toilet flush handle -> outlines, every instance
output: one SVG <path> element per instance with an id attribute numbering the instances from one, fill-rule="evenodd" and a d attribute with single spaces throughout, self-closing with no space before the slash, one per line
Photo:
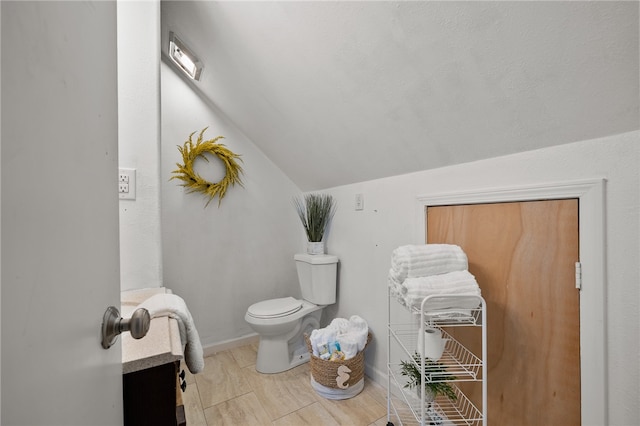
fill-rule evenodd
<path id="1" fill-rule="evenodd" d="M 118 335 L 128 330 L 134 339 L 139 339 L 145 336 L 149 330 L 151 317 L 149 313 L 146 309 L 142 308 L 137 309 L 132 315 L 130 319 L 124 319 L 120 316 L 120 312 L 113 306 L 109 306 L 105 312 L 102 325 L 102 347 L 106 349 L 110 348 L 115 342 Z"/>

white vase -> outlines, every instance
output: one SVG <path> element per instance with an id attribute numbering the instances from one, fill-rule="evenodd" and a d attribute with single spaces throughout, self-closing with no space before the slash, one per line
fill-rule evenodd
<path id="1" fill-rule="evenodd" d="M 435 400 L 435 396 L 431 389 L 427 387 L 425 387 L 425 395 L 424 399 L 426 404 L 428 404 L 434 401 Z M 416 393 L 416 398 L 417 396 L 418 402 L 421 398 L 421 386 L 418 384 L 415 389 Z"/>
<path id="2" fill-rule="evenodd" d="M 307 245 L 307 253 L 313 255 L 320 255 L 325 254 L 325 244 L 322 240 L 321 242 L 308 242 Z"/>

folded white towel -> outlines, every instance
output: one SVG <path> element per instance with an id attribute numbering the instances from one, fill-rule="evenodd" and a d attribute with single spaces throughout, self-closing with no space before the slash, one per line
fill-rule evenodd
<path id="1" fill-rule="evenodd" d="M 428 296 L 441 295 L 460 295 L 481 296 L 481 291 L 474 276 L 470 272 L 466 271 L 457 271 L 444 274 L 415 278 L 407 278 L 402 285 L 403 298 L 407 306 L 413 306 L 419 308 L 424 298 Z M 431 309 L 461 308 L 466 309 L 474 309 L 477 305 L 477 299 L 453 299 L 452 301 L 443 300 L 439 303 L 434 301 L 430 305 Z M 474 302 L 476 306 L 469 306 L 469 300 Z M 458 302 L 458 304 L 451 306 L 452 303 Z M 461 302 L 463 306 L 459 306 Z"/>
<path id="2" fill-rule="evenodd" d="M 349 320 L 348 320 L 344 318 L 334 318 L 331 322 L 326 328 L 330 329 L 335 330 L 336 334 L 337 335 L 341 334 L 346 333 L 350 330 L 351 326 Z"/>
<path id="3" fill-rule="evenodd" d="M 194 374 L 201 372 L 204 368 L 204 363 L 203 350 L 199 336 L 192 317 L 183 299 L 175 294 L 157 294 L 152 296 L 140 304 L 137 308 L 144 308 L 149 311 L 151 318 L 166 316 L 177 320 L 180 332 L 181 341 L 184 349 L 185 361 L 190 372 Z"/>
<path id="4" fill-rule="evenodd" d="M 345 335 L 340 335 L 338 339 L 342 352 L 344 353 L 345 359 L 350 359 L 356 356 L 359 351 L 359 342 L 355 336 Z"/>
<path id="5" fill-rule="evenodd" d="M 358 352 L 364 349 L 366 345 L 368 336 L 368 325 L 364 319 L 356 315 L 354 315 L 349 318 L 350 327 L 348 335 L 354 339 L 358 346 Z"/>
<path id="6" fill-rule="evenodd" d="M 337 333 L 335 328 L 325 328 L 321 329 L 313 329 L 309 339 L 312 347 L 313 355 L 319 358 L 320 354 L 319 348 L 326 345 L 327 350 L 328 349 L 328 345 L 336 341 L 336 337 Z"/>
<path id="7" fill-rule="evenodd" d="M 392 269 L 390 269 L 388 273 L 388 280 L 389 286 L 393 289 L 397 290 L 404 280 L 399 280 L 397 272 Z"/>
<path id="8" fill-rule="evenodd" d="M 409 245 L 401 246 L 393 250 L 391 258 L 391 267 L 390 276 L 396 281 L 402 283 L 405 279 L 410 278 L 442 274 L 456 271 L 460 271 L 468 269 L 468 260 L 466 255 L 462 249 L 457 245 L 445 244 L 427 244 L 423 245 Z"/>
<path id="9" fill-rule="evenodd" d="M 389 292 L 390 296 L 396 298 L 401 305 L 405 306 L 406 302 L 405 303 L 403 291 L 406 290 L 402 285 L 402 283 L 398 282 L 394 277 L 392 273 L 392 268 L 389 273 L 388 279 L 388 283 L 390 290 Z"/>
<path id="10" fill-rule="evenodd" d="M 415 294 L 426 293 L 426 295 L 437 293 L 445 293 L 462 288 L 473 287 L 478 287 L 475 277 L 470 272 L 466 271 L 456 271 L 444 274 L 421 277 L 413 278 L 407 278 L 403 283 L 401 287 L 401 293 L 406 294 L 412 293 Z"/>
<path id="11" fill-rule="evenodd" d="M 425 310 L 431 311 L 436 310 L 450 309 L 455 310 L 466 310 L 475 309 L 478 305 L 479 302 L 477 298 L 448 298 L 444 297 L 442 298 L 434 299 L 429 301 L 427 306 L 425 306 Z M 421 296 L 413 297 L 409 296 L 404 298 L 404 302 L 406 306 L 420 309 L 422 303 L 426 296 Z M 480 290 L 478 289 L 469 288 L 469 289 L 455 293 L 442 293 L 442 295 L 469 296 L 481 296 Z M 468 316 L 471 313 L 467 313 Z"/>
<path id="12" fill-rule="evenodd" d="M 366 346 L 368 335 L 368 325 L 365 320 L 355 314 L 348 319 L 342 318 L 335 318 L 326 328 L 313 330 L 309 338 L 312 347 L 313 355 L 319 356 L 321 346 L 338 342 L 341 350 L 345 354 L 345 359 L 349 359 L 353 357 Z"/>

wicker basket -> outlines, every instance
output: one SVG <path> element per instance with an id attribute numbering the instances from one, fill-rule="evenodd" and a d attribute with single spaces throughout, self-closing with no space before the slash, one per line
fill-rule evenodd
<path id="1" fill-rule="evenodd" d="M 362 380 L 364 376 L 364 349 L 352 358 L 346 360 L 334 361 L 324 360 L 314 355 L 308 334 L 305 333 L 304 337 L 310 356 L 310 368 L 313 379 L 318 383 L 328 388 L 340 390 L 341 389 L 346 389 L 356 384 Z M 350 370 L 348 373 L 349 377 L 345 382 L 343 371 L 347 371 L 343 368 L 339 374 L 338 369 L 342 366 L 346 366 Z M 365 348 L 373 337 L 369 331 Z M 339 384 L 337 381 L 338 376 L 342 376 Z"/>

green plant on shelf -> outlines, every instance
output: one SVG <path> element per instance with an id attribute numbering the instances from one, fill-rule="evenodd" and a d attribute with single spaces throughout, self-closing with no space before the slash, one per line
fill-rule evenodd
<path id="1" fill-rule="evenodd" d="M 453 387 L 445 381 L 457 380 L 455 376 L 446 373 L 446 368 L 443 364 L 424 357 L 425 365 L 425 390 L 435 398 L 440 395 L 445 396 L 453 401 L 458 399 Z M 402 375 L 408 377 L 409 381 L 403 387 L 411 389 L 415 387 L 420 391 L 421 375 L 421 364 L 422 358 L 420 354 L 416 352 L 412 355 L 413 361 L 401 361 L 401 369 L 400 371 Z"/>

